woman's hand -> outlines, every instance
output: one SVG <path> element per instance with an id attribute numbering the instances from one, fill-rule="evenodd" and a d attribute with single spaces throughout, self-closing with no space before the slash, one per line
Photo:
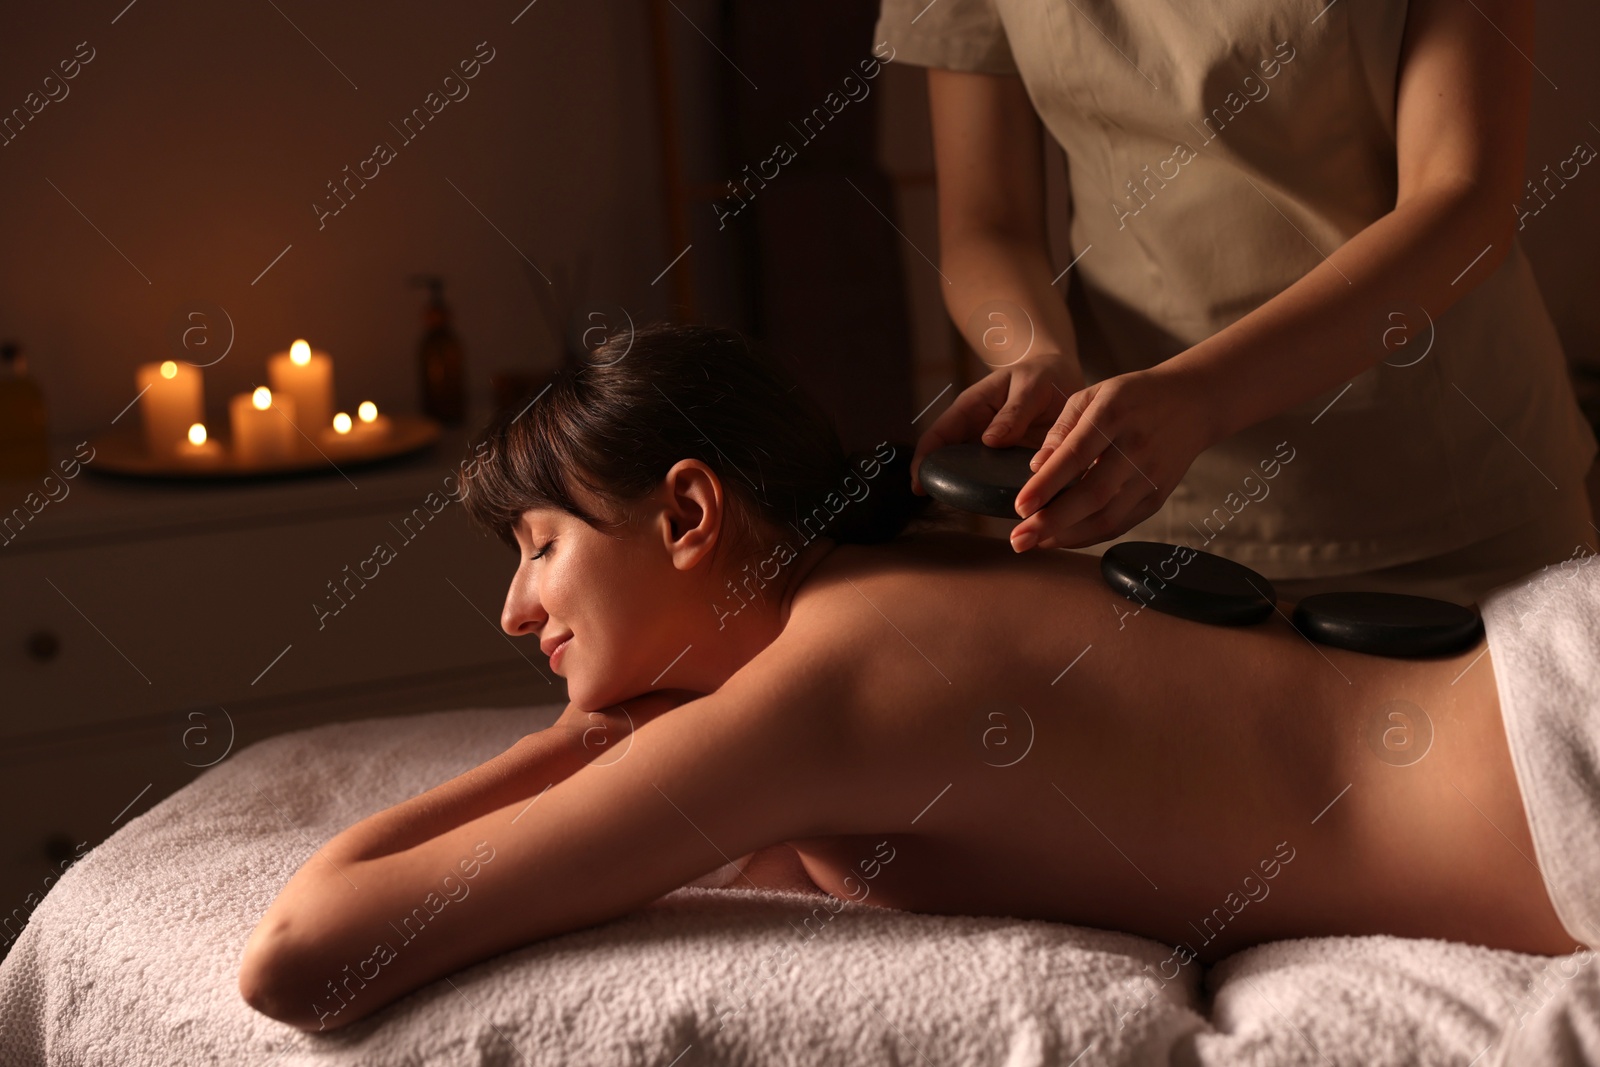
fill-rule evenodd
<path id="1" fill-rule="evenodd" d="M 919 478 L 921 459 L 929 452 L 948 445 L 971 442 L 982 436 L 982 444 L 997 448 L 1020 444 L 1037 447 L 1060 413 L 1063 401 L 1083 387 L 1084 379 L 1076 360 L 1060 353 L 1029 355 L 1012 364 L 998 368 L 963 391 L 919 439 L 912 461 L 913 490 L 920 495 L 926 495 Z"/>
<path id="2" fill-rule="evenodd" d="M 1221 438 L 1212 391 L 1190 371 L 1159 365 L 1109 378 L 1072 394 L 1033 461 L 1034 475 L 1017 495 L 1017 511 L 1026 518 L 1011 533 L 1012 546 L 1019 552 L 1032 548 L 1080 548 L 1118 536 L 1158 510 L 1200 453 Z M 1081 481 L 1062 490 L 1081 474 Z"/>

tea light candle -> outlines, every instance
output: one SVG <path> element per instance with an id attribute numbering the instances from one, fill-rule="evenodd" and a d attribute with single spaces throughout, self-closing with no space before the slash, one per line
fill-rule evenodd
<path id="1" fill-rule="evenodd" d="M 350 446 L 354 444 L 359 435 L 352 432 L 352 420 L 348 413 L 340 411 L 333 416 L 330 426 L 323 429 L 320 434 L 320 439 L 323 445 L 337 448 Z"/>
<path id="2" fill-rule="evenodd" d="M 207 431 L 203 423 L 195 422 L 189 428 L 186 440 L 179 444 L 176 453 L 179 459 L 186 462 L 215 463 L 222 461 L 224 453 L 219 443 L 208 439 Z"/>
<path id="3" fill-rule="evenodd" d="M 376 404 L 371 401 L 362 401 L 358 407 L 358 420 L 351 431 L 367 438 L 379 438 L 388 436 L 392 428 L 391 420 L 387 416 L 379 414 Z"/>
<path id="4" fill-rule="evenodd" d="M 325 353 L 314 352 L 305 340 L 295 340 L 287 352 L 278 353 L 269 358 L 268 369 L 270 386 L 274 394 L 293 400 L 296 424 L 310 437 L 328 426 L 333 404 L 332 359 Z"/>
<path id="5" fill-rule="evenodd" d="M 295 412 L 293 398 L 275 397 L 267 387 L 263 386 L 248 394 L 237 394 L 229 401 L 234 454 L 240 463 L 251 464 L 288 459 L 294 454 L 298 435 L 293 420 Z"/>
<path id="6" fill-rule="evenodd" d="M 188 427 L 202 419 L 202 376 L 199 368 L 169 360 L 164 362 L 141 364 L 137 370 L 137 383 L 141 390 L 139 400 L 147 449 L 153 457 L 171 456 L 184 439 Z"/>
<path id="7" fill-rule="evenodd" d="M 337 447 L 376 443 L 388 437 L 392 429 L 392 422 L 388 417 L 378 413 L 375 403 L 364 400 L 358 407 L 357 420 L 352 420 L 348 413 L 338 412 L 333 418 L 331 427 L 322 433 L 322 441 Z"/>

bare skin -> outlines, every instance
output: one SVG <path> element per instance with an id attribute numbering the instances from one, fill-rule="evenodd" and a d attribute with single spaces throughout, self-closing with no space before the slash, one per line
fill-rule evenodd
<path id="1" fill-rule="evenodd" d="M 436 979 L 498 953 L 626 914 L 736 857 L 755 853 L 743 884 L 808 888 L 805 880 L 844 900 L 932 913 L 1002 915 L 1125 930 L 1179 946 L 1204 962 L 1270 938 L 1381 933 L 1451 939 L 1535 954 L 1573 951 L 1543 889 L 1500 722 L 1492 659 L 1482 644 L 1458 656 L 1421 662 L 1370 657 L 1309 644 L 1279 616 L 1250 628 L 1211 627 L 1160 614 L 1110 592 L 1093 557 L 1064 551 L 1016 556 L 998 540 L 948 532 L 910 535 L 878 547 L 813 541 L 732 619 L 709 609 L 732 570 L 712 565 L 725 504 L 716 475 L 696 460 L 677 464 L 625 537 L 609 537 L 562 513 L 529 512 L 516 533 L 524 552 L 501 619 L 510 634 L 574 638 L 554 663 L 573 699 L 560 721 L 479 768 L 336 835 L 289 882 L 246 944 L 239 988 L 257 1010 L 312 1032 L 343 1026 Z M 1422 709 L 1432 742 L 1405 754 L 1406 723 L 1386 717 L 1400 699 Z"/>
<path id="2" fill-rule="evenodd" d="M 1378 658 L 1310 644 L 1280 616 L 1245 630 L 1206 626 L 1143 609 L 1106 588 L 1094 557 L 1065 552 L 1015 558 L 994 539 L 949 534 L 904 539 L 887 549 L 843 546 L 822 562 L 795 601 L 789 631 L 830 655 L 853 656 L 859 705 L 851 709 L 853 766 L 839 781 L 877 832 L 903 817 L 897 858 L 874 883 L 871 902 L 924 912 L 1016 915 L 1128 930 L 1170 943 L 1188 942 L 1206 962 L 1262 940 L 1300 936 L 1383 933 L 1454 939 L 1524 952 L 1565 953 L 1575 947 L 1553 913 L 1538 872 L 1500 719 L 1492 662 L 1483 642 L 1459 656 L 1422 661 Z M 840 895 L 867 838 L 792 841 L 818 886 Z M 1293 852 L 1264 896 L 1219 928 L 1205 921 L 1268 858 Z M 1424 710 L 1434 735 L 1425 753 L 1395 753 L 1407 725 L 1386 716 L 1385 705 L 1402 699 Z M 1388 730 L 1393 763 L 1379 757 Z"/>

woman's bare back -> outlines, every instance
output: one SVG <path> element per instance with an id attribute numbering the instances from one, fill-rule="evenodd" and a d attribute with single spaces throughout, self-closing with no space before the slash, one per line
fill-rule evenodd
<path id="1" fill-rule="evenodd" d="M 1070 552 L 1015 554 L 995 539 L 945 532 L 905 536 L 885 546 L 838 546 L 799 582 L 779 644 L 812 650 L 815 669 L 838 674 L 849 699 L 833 709 L 800 709 L 839 734 L 836 778 L 849 832 L 790 841 L 815 884 L 839 896 L 918 911 L 1032 917 L 1124 930 L 1190 946 L 1205 961 L 1258 941 L 1295 936 L 1382 933 L 1449 938 L 1528 952 L 1571 952 L 1538 873 L 1500 721 L 1492 664 L 1483 643 L 1456 657 L 1416 661 L 1372 657 L 1311 644 L 1279 614 L 1256 627 L 1214 627 L 1164 615 L 1112 592 L 1100 579 L 1096 557 Z"/>
<path id="2" fill-rule="evenodd" d="M 626 914 L 748 852 L 795 853 L 815 885 L 847 899 L 920 911 L 1045 919 L 1133 932 L 1173 944 L 1176 965 L 1279 937 L 1383 933 L 1438 937 L 1549 955 L 1573 951 L 1542 889 L 1505 744 L 1488 653 L 1417 663 L 1314 648 L 1279 619 L 1241 629 L 1203 626 L 1134 607 L 1101 584 L 1095 558 L 1065 551 L 1013 556 L 1001 542 L 956 534 L 920 534 L 880 546 L 808 547 L 767 612 L 740 617 L 744 632 L 695 631 L 699 655 L 739 661 L 718 686 L 630 699 L 640 721 L 574 706 L 601 726 L 533 733 L 492 761 L 336 835 L 295 873 L 253 931 L 240 965 L 240 992 L 257 1010 L 309 1030 L 346 1025 L 431 980 L 502 951 Z M 356 1000 L 328 999 L 331 976 L 354 960 L 366 968 Z M 1383 734 L 1426 724 L 1432 737 L 1410 749 Z M 598 758 L 587 738 L 617 725 L 619 745 Z M 392 920 L 406 914 L 432 933 L 411 940 Z"/>

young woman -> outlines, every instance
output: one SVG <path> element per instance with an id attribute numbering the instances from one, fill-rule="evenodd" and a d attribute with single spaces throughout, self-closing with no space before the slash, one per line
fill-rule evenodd
<path id="1" fill-rule="evenodd" d="M 1483 646 L 1441 660 L 1388 660 L 1312 645 L 1279 617 L 1251 628 L 1209 627 L 1147 610 L 1104 586 L 1094 557 L 1070 552 L 1014 554 L 1004 542 L 943 530 L 909 486 L 909 451 L 893 445 L 847 459 L 828 420 L 784 371 L 728 332 L 665 326 L 601 345 L 524 410 L 498 418 L 464 475 L 464 506 L 519 552 L 501 621 L 508 634 L 537 641 L 569 688 L 562 717 L 485 765 L 335 835 L 291 879 L 247 942 L 238 983 L 245 1000 L 264 1013 L 310 1031 L 345 1026 L 428 982 L 496 954 L 631 912 L 711 871 L 757 853 L 737 884 L 814 885 L 834 897 L 920 912 L 1017 916 L 1131 931 L 1175 945 L 1176 967 L 1276 937 L 1379 933 L 1446 938 L 1538 954 L 1574 950 L 1543 886 L 1498 710 L 1494 661 Z"/>

